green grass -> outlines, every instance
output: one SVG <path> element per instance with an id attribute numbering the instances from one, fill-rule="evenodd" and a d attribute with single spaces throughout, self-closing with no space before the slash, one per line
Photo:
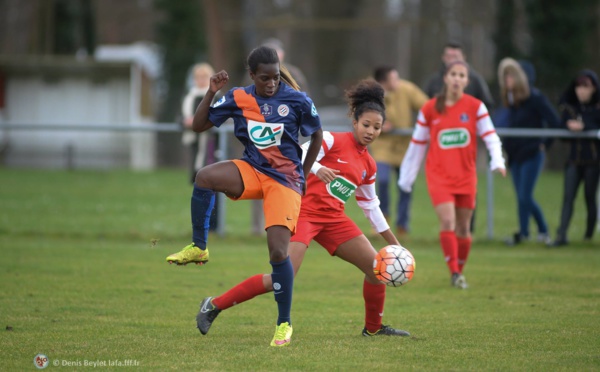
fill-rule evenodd
<path id="1" fill-rule="evenodd" d="M 578 241 L 583 234 L 584 206 L 578 199 L 570 237 L 573 242 L 568 249 L 549 250 L 533 242 L 514 248 L 505 247 L 498 239 L 517 229 L 515 203 L 509 179 L 496 178 L 495 242 L 486 240 L 485 195 L 480 196 L 475 244 L 465 273 L 472 288 L 463 292 L 449 287 L 449 278 L 437 241 L 437 222 L 420 177 L 413 206 L 413 232 L 405 244 L 413 253 L 418 263 L 414 280 L 405 287 L 388 289 L 384 322 L 409 330 L 414 336 L 406 339 L 386 338 L 365 339 L 359 335 L 363 326 L 362 275 L 353 267 L 329 256 L 316 244 L 310 248 L 295 285 L 293 315 L 295 330 L 291 348 L 273 350 L 268 345 L 274 330 L 276 310 L 271 293 L 223 312 L 205 337 L 194 328 L 198 302 L 207 295 L 216 295 L 250 275 L 269 271 L 264 238 L 250 237 L 249 202 L 228 203 L 227 237 L 211 237 L 211 263 L 205 267 L 173 267 L 163 262 L 166 255 L 178 250 L 189 241 L 189 189 L 184 171 L 130 172 L 74 172 L 0 169 L 0 370 L 31 370 L 34 355 L 44 353 L 53 361 L 73 364 L 60 369 L 85 369 L 84 361 L 135 360 L 143 370 L 382 370 L 600 370 L 600 249 L 596 243 L 586 245 Z M 544 173 L 536 191 L 553 232 L 558 221 L 562 186 L 561 174 Z M 368 234 L 368 224 L 354 203 L 349 203 L 348 211 Z M 376 248 L 385 245 L 381 239 L 372 239 Z"/>

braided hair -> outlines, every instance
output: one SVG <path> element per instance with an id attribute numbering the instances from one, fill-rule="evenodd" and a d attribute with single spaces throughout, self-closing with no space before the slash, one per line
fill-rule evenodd
<path id="1" fill-rule="evenodd" d="M 275 49 L 265 46 L 260 46 L 251 51 L 247 59 L 247 64 L 249 69 L 252 73 L 256 73 L 259 64 L 279 64 L 280 76 L 282 81 L 297 91 L 301 90 L 299 86 L 288 70 L 280 61 Z"/>

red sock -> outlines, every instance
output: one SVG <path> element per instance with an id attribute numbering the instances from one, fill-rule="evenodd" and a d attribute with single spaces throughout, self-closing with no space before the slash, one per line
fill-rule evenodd
<path id="1" fill-rule="evenodd" d="M 264 288 L 263 281 L 263 274 L 258 274 L 245 280 L 218 297 L 214 298 L 212 302 L 218 309 L 223 310 L 251 299 L 258 295 L 266 293 L 268 291 Z"/>
<path id="2" fill-rule="evenodd" d="M 470 253 L 471 245 L 472 240 L 471 237 L 464 237 L 458 238 L 457 236 L 458 248 L 458 264 L 459 272 L 462 273 L 463 269 L 467 261 L 469 253 Z"/>
<path id="3" fill-rule="evenodd" d="M 365 326 L 369 332 L 377 332 L 381 327 L 384 307 L 386 286 L 385 284 L 371 284 L 365 280 L 363 286 L 363 295 L 365 303 Z"/>
<path id="4" fill-rule="evenodd" d="M 445 259 L 451 274 L 457 273 L 459 272 L 458 261 L 458 244 L 456 236 L 454 231 L 442 231 L 439 233 L 441 246 L 444 253 Z"/>

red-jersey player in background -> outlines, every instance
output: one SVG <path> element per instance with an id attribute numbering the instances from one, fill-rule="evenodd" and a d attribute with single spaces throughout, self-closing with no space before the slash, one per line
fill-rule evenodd
<path id="1" fill-rule="evenodd" d="M 379 136 L 385 117 L 383 88 L 377 82 L 364 80 L 347 93 L 354 131 L 345 133 L 324 132 L 320 152 L 307 180 L 307 192 L 303 198 L 296 233 L 291 239 L 288 251 L 296 274 L 310 243 L 313 239 L 334 255 L 354 265 L 365 273 L 363 292 L 365 303 L 365 326 L 362 332 L 364 336 L 384 335 L 409 336 L 408 332 L 392 328 L 381 324 L 384 305 L 386 286 L 377 280 L 372 269 L 376 251 L 358 227 L 344 212 L 344 204 L 354 193 L 358 203 L 374 229 L 380 233 L 389 244 L 400 244 L 389 227 L 380 209 L 375 186 L 376 164 L 366 148 Z M 279 290 L 272 284 L 271 275 L 258 274 L 247 279 L 218 297 L 206 297 L 202 303 L 202 310 L 198 317 L 198 327 L 203 334 L 207 333 L 217 315 L 224 310 L 272 290 Z M 308 149 L 308 143 L 302 147 Z"/>
<path id="2" fill-rule="evenodd" d="M 467 284 L 462 272 L 471 248 L 470 221 L 474 209 L 477 181 L 476 167 L 477 145 L 477 136 L 481 137 L 485 143 L 491 157 L 490 168 L 505 176 L 506 172 L 500 140 L 490 119 L 486 106 L 479 100 L 463 92 L 468 83 L 468 65 L 461 61 L 455 61 L 447 66 L 444 76 L 444 87 L 440 94 L 426 103 L 419 114 L 411 142 L 402 164 L 399 185 L 402 190 L 409 192 L 415 180 L 429 143 L 426 165 L 426 175 L 428 190 L 440 223 L 440 241 L 451 276 L 451 284 L 458 288 L 467 289 Z"/>

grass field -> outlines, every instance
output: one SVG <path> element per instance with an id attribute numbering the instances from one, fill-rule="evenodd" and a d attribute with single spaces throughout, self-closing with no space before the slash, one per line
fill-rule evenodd
<path id="1" fill-rule="evenodd" d="M 131 361 L 144 370 L 484 370 L 600 370 L 600 245 L 578 243 L 583 234 L 584 204 L 578 199 L 570 237 L 573 243 L 566 249 L 548 249 L 533 242 L 509 249 L 500 240 L 516 229 L 515 201 L 509 179 L 496 178 L 495 241 L 485 240 L 485 196 L 480 197 L 475 244 L 465 273 L 472 288 L 462 292 L 452 288 L 437 240 L 437 222 L 420 178 L 413 206 L 413 234 L 405 243 L 418 262 L 414 280 L 405 287 L 388 289 L 384 322 L 411 331 L 412 338 L 364 338 L 359 334 L 363 326 L 362 275 L 353 267 L 329 256 L 316 244 L 310 248 L 295 285 L 293 314 L 294 336 L 290 348 L 274 349 L 267 346 L 273 334 L 276 311 L 272 293 L 222 312 L 207 336 L 201 336 L 194 326 L 198 303 L 205 296 L 218 294 L 248 276 L 270 270 L 264 239 L 250 236 L 249 202 L 228 203 L 227 237 L 211 237 L 211 264 L 204 266 L 174 267 L 165 263 L 164 257 L 189 243 L 189 189 L 184 171 L 158 171 L 153 173 L 18 170 L 0 169 L 0 330 L 0 371 L 33 370 L 33 357 L 41 352 L 51 359 L 48 369 L 85 370 L 88 362 L 110 363 Z M 558 221 L 562 186 L 561 174 L 544 173 L 536 192 L 553 232 Z M 349 203 L 349 212 L 369 234 L 368 224 L 354 203 Z M 384 245 L 382 240 L 372 239 L 376 248 Z"/>

